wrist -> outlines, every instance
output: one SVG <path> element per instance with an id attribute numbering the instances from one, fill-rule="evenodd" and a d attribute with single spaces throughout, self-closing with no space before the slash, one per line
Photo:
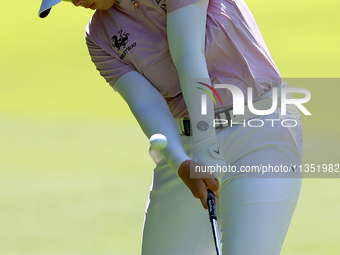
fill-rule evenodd
<path id="1" fill-rule="evenodd" d="M 183 148 L 181 149 L 172 150 L 165 148 L 167 149 L 165 149 L 161 151 L 166 159 L 168 164 L 175 172 L 178 175 L 179 170 L 181 166 L 182 166 L 184 162 L 192 160 L 189 157 L 186 152 Z"/>
<path id="2" fill-rule="evenodd" d="M 184 169 L 188 168 L 188 165 L 190 165 L 190 159 L 188 160 L 186 160 L 181 163 L 178 170 L 178 176 L 181 177 L 183 176 L 183 173 Z"/>

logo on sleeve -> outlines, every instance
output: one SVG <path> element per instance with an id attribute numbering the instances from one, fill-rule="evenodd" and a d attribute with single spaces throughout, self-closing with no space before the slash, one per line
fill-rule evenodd
<path id="1" fill-rule="evenodd" d="M 129 39 L 130 34 L 123 31 L 124 30 L 119 30 L 118 33 L 118 35 L 113 35 L 111 39 L 111 45 L 119 51 L 121 51 L 123 48 L 124 50 L 120 56 L 120 59 L 123 59 L 126 55 L 132 48 L 136 47 L 136 42 L 133 43 L 127 46 Z"/>

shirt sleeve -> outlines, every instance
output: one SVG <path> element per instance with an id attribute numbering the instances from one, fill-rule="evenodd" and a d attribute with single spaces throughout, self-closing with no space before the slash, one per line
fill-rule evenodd
<path id="1" fill-rule="evenodd" d="M 186 6 L 188 5 L 196 2 L 200 0 L 165 0 L 166 8 L 167 12 L 169 13 L 176 10 Z"/>
<path id="2" fill-rule="evenodd" d="M 109 54 L 98 45 L 94 41 L 92 37 L 88 33 L 86 36 L 86 42 L 92 62 L 95 64 L 96 68 L 100 73 L 101 76 L 109 83 L 111 87 L 114 87 L 115 82 L 121 77 L 125 74 L 129 72 L 136 70 L 129 65 Z"/>

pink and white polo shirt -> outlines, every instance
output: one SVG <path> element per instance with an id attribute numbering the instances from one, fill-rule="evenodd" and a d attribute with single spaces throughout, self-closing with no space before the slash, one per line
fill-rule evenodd
<path id="1" fill-rule="evenodd" d="M 188 115 L 182 94 L 176 69 L 172 61 L 168 46 L 166 24 L 167 13 L 198 1 L 199 0 L 118 0 L 112 8 L 105 11 L 97 10 L 86 27 L 86 39 L 90 55 L 100 73 L 112 87 L 119 78 L 130 71 L 137 71 L 149 80 L 165 98 L 174 117 L 179 118 Z M 280 85 L 282 81 L 280 74 L 269 52 L 252 14 L 243 0 L 210 0 L 207 15 L 205 54 L 208 68 L 212 84 L 230 84 L 235 85 L 242 89 L 246 96 L 248 87 L 252 87 L 254 98 L 256 98 L 273 87 Z M 232 95 L 225 89 L 218 90 L 224 107 L 232 104 Z M 178 38 L 178 43 L 181 43 L 181 38 Z M 138 7 L 134 6 L 137 1 Z"/>

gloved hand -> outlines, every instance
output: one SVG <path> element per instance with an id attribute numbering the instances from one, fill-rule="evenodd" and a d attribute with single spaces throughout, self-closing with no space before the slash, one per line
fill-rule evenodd
<path id="1" fill-rule="evenodd" d="M 224 174 L 223 169 L 226 165 L 226 162 L 219 147 L 216 136 L 207 139 L 196 144 L 192 146 L 193 158 L 194 161 L 205 165 L 205 168 L 196 167 L 195 171 L 191 172 L 191 177 L 199 177 L 202 173 L 202 171 L 208 172 L 212 174 L 215 178 L 220 179 Z"/>

